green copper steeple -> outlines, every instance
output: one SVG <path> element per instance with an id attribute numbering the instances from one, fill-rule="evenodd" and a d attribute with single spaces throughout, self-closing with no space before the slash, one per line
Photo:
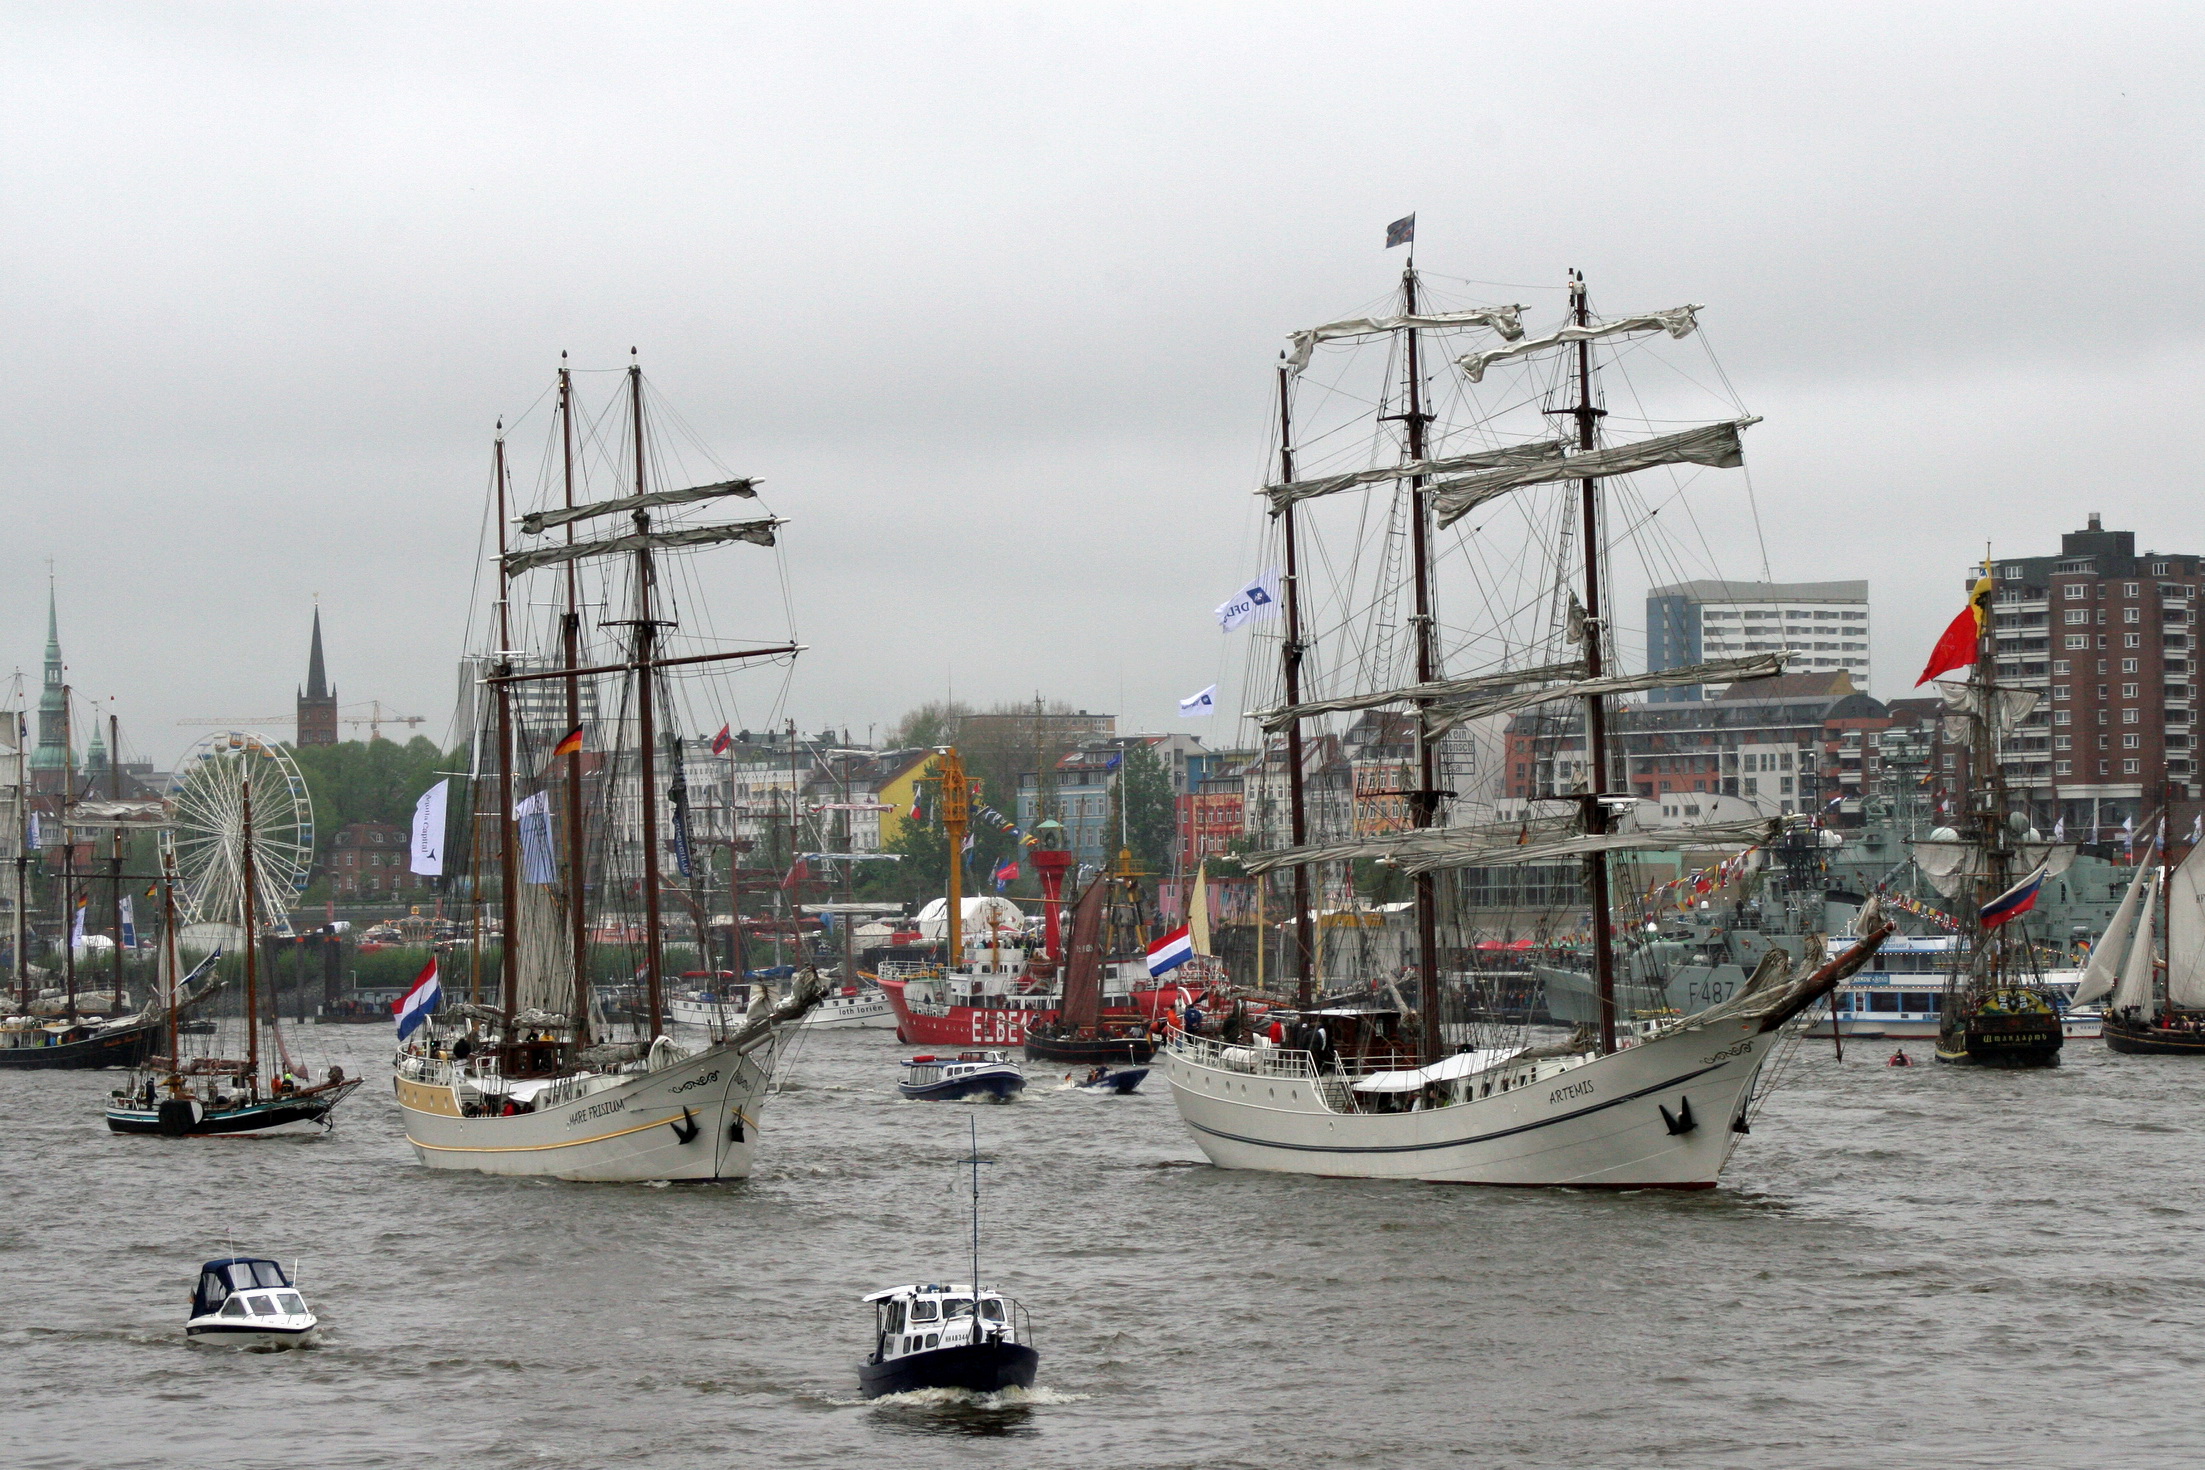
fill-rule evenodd
<path id="1" fill-rule="evenodd" d="M 49 630 L 45 651 L 43 684 L 38 710 L 38 742 L 28 764 L 33 771 L 56 772 L 67 770 L 71 764 L 67 735 L 64 684 L 64 668 L 58 637 L 58 625 L 53 588 L 49 588 Z"/>

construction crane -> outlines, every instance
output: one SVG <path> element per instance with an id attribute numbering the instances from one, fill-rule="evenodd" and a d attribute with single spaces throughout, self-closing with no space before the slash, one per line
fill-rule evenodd
<path id="1" fill-rule="evenodd" d="M 386 712 L 378 699 L 348 705 L 343 708 L 369 710 L 365 715 L 341 716 L 338 723 L 355 727 L 367 725 L 370 742 L 381 738 L 381 726 L 387 724 L 404 724 L 410 729 L 425 723 L 426 717 Z M 296 715 L 288 713 L 254 717 L 194 718 L 179 719 L 176 724 L 186 727 L 214 727 L 243 729 L 280 724 L 294 719 Z"/>

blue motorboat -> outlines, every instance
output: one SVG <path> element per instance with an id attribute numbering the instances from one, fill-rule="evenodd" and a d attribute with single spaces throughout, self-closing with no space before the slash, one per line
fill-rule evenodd
<path id="1" fill-rule="evenodd" d="M 906 1099 L 959 1100 L 980 1096 L 1002 1102 L 1023 1089 L 1026 1080 L 1022 1069 L 1003 1051 L 965 1051 L 952 1056 L 925 1054 L 912 1057 L 903 1064 L 898 1088 Z"/>

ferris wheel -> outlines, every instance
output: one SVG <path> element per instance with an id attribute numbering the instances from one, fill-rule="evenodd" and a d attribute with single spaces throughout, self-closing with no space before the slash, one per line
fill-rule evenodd
<path id="1" fill-rule="evenodd" d="M 245 804 L 249 789 L 256 912 L 262 924 L 287 933 L 289 909 L 309 884 L 315 838 L 312 805 L 307 786 L 289 752 L 276 742 L 253 732 L 228 731 L 202 738 L 180 762 L 170 784 L 175 855 L 180 883 L 179 903 L 192 923 L 241 927 L 244 909 Z"/>

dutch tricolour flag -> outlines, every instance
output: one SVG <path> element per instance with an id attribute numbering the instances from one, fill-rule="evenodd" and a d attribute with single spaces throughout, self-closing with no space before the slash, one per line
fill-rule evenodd
<path id="1" fill-rule="evenodd" d="M 2034 906 L 2048 871 L 2048 863 L 2040 866 L 2017 884 L 1979 909 L 1980 926 L 1988 931 L 2030 911 Z"/>
<path id="2" fill-rule="evenodd" d="M 437 962 L 433 957 L 420 973 L 407 993 L 393 1004 L 398 1037 L 403 1040 L 419 1027 L 437 1007 L 441 999 L 441 987 Z"/>
<path id="3" fill-rule="evenodd" d="M 1152 977 L 1160 976 L 1185 963 L 1193 957 L 1193 947 L 1189 927 L 1183 925 L 1175 930 L 1161 937 L 1148 948 L 1146 959 L 1148 972 Z"/>

